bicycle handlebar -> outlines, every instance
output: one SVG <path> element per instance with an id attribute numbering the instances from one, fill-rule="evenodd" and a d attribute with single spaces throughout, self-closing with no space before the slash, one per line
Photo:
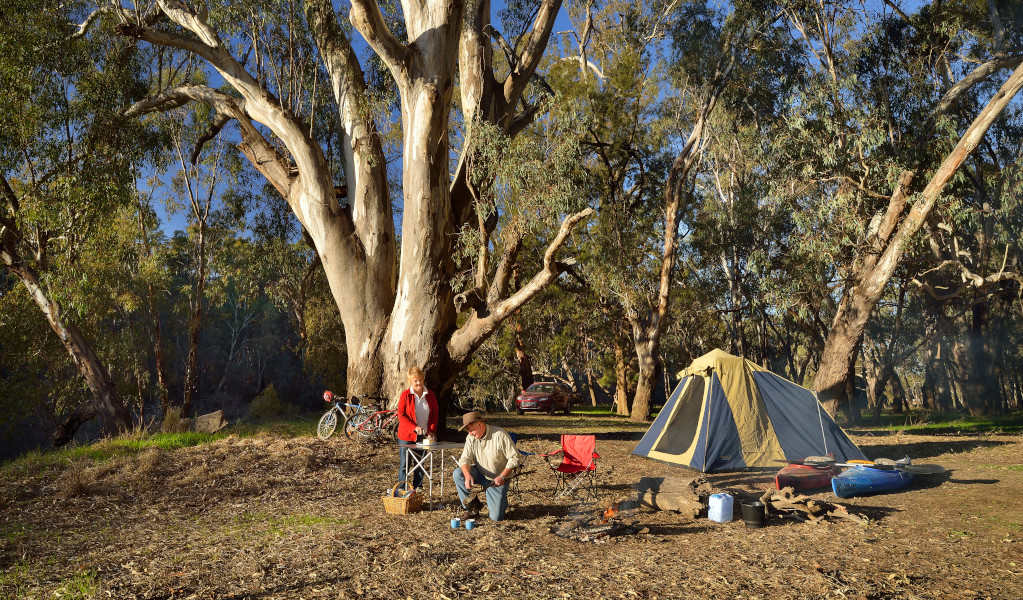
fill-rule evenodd
<path id="1" fill-rule="evenodd" d="M 388 401 L 391 399 L 385 396 L 365 394 L 355 395 L 351 397 L 353 398 L 366 399 Z"/>

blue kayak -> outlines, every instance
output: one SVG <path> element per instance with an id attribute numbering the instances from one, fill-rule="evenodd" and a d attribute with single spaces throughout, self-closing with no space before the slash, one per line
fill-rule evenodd
<path id="1" fill-rule="evenodd" d="M 832 478 L 831 482 L 834 493 L 841 498 L 881 493 L 899 489 L 908 485 L 913 480 L 914 474 L 898 468 L 886 469 L 857 465 L 848 468 Z"/>

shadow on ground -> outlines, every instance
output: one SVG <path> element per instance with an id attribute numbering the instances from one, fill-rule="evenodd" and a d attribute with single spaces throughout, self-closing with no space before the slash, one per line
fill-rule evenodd
<path id="1" fill-rule="evenodd" d="M 987 448 L 1003 446 L 1010 442 L 997 440 L 959 439 L 953 439 L 937 441 L 913 441 L 911 437 L 900 437 L 896 443 L 869 444 L 870 438 L 861 439 L 859 443 L 861 450 L 871 458 L 883 457 L 897 459 L 908 456 L 915 462 L 922 462 L 921 459 L 938 457 L 945 454 L 962 453 L 982 448 Z"/>

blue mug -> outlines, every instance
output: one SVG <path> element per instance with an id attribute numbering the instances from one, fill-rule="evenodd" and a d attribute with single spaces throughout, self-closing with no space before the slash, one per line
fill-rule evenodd
<path id="1" fill-rule="evenodd" d="M 465 529 L 470 530 L 474 528 L 475 520 L 473 519 L 467 519 L 465 522 Z"/>
<path id="2" fill-rule="evenodd" d="M 458 529 L 460 526 L 460 521 L 462 521 L 458 518 L 453 518 L 450 523 L 452 529 Z"/>

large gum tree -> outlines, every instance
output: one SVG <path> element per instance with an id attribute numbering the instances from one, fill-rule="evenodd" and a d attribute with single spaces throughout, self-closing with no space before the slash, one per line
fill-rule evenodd
<path id="1" fill-rule="evenodd" d="M 473 352 L 509 315 L 557 278 L 564 266 L 555 257 L 575 225 L 590 213 L 564 214 L 560 227 L 551 233 L 541 264 L 522 286 L 509 291 L 508 280 L 522 237 L 508 240 L 498 261 L 487 260 L 500 211 L 481 209 L 492 196 L 467 174 L 477 131 L 513 136 L 528 126 L 539 112 L 527 93 L 553 28 L 561 0 L 542 0 L 532 4 L 531 18 L 518 37 L 507 42 L 492 24 L 489 0 L 402 0 L 399 19 L 388 19 L 376 1 L 341 2 L 341 10 L 392 79 L 397 93 L 402 138 L 400 242 L 396 227 L 381 131 L 363 64 L 353 36 L 330 0 L 306 0 L 300 3 L 253 2 L 242 9 L 232 2 L 210 7 L 202 1 L 157 0 L 153 9 L 116 5 L 119 33 L 159 47 L 187 52 L 206 62 L 226 84 L 218 89 L 196 83 L 178 84 L 134 105 L 128 114 L 135 115 L 202 102 L 214 110 L 213 129 L 236 120 L 242 153 L 287 201 L 319 255 L 343 322 L 348 352 L 348 394 L 378 393 L 397 398 L 408 365 L 421 365 L 445 406 L 456 375 L 465 367 Z M 286 70 L 260 75 L 260 31 L 221 33 L 233 25 L 228 14 L 241 15 L 286 13 L 280 22 L 292 39 L 304 35 L 315 47 L 321 72 L 331 88 L 337 130 L 315 136 L 308 115 L 282 99 L 297 87 Z M 470 290 L 454 290 L 456 240 L 467 231 L 480 242 L 480 266 Z M 461 147 L 453 149 L 450 135 L 454 116 L 462 128 Z M 460 96 L 461 115 L 452 115 L 456 88 Z M 328 150 L 337 148 L 339 168 L 332 168 Z M 502 49 L 495 60 L 494 43 Z"/>

